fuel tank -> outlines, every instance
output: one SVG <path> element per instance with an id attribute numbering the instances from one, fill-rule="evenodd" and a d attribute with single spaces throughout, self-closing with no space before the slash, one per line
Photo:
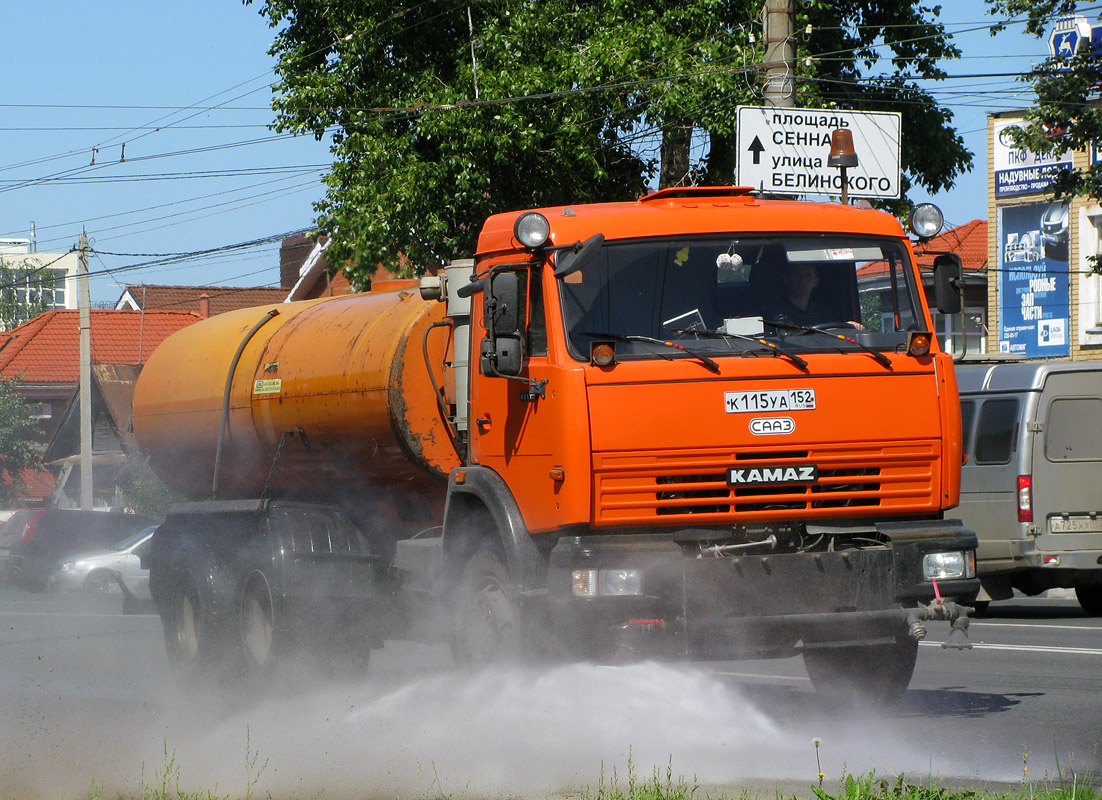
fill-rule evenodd
<path id="1" fill-rule="evenodd" d="M 450 344 L 451 326 L 433 324 L 444 319 L 444 304 L 422 300 L 415 288 L 398 291 L 369 293 L 243 309 L 206 319 L 171 336 L 158 347 L 143 369 L 135 388 L 132 419 L 135 438 L 154 471 L 169 487 L 193 500 L 212 498 L 229 499 L 260 496 L 267 484 L 267 495 L 321 498 L 334 493 L 371 490 L 401 484 L 413 489 L 443 477 L 460 462 L 441 411 L 436 387 L 444 387 L 443 367 Z M 228 406 L 220 457 L 218 452 L 225 392 L 231 369 Z"/>

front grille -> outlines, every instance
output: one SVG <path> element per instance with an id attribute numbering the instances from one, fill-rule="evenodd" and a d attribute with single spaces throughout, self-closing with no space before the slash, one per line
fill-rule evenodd
<path id="1" fill-rule="evenodd" d="M 826 447 L 784 452 L 645 454 L 634 456 L 595 456 L 595 522 L 617 524 L 654 520 L 666 524 L 689 518 L 694 523 L 794 518 L 837 517 L 855 508 L 880 508 L 895 513 L 936 509 L 938 504 L 936 475 L 937 449 L 935 442 L 917 444 L 852 447 Z M 817 482 L 808 484 L 727 485 L 728 466 L 770 468 L 815 464 L 818 468 Z"/>

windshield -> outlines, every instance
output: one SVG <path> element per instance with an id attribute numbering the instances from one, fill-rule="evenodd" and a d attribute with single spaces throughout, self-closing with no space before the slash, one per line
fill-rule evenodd
<path id="1" fill-rule="evenodd" d="M 580 361 L 588 359 L 590 341 L 603 337 L 645 337 L 693 342 L 692 351 L 718 353 L 746 350 L 754 344 L 740 337 L 762 337 L 789 351 L 856 349 L 862 346 L 891 351 L 905 345 L 908 331 L 925 329 L 906 249 L 901 241 L 888 238 L 826 236 L 801 234 L 770 237 L 707 237 L 633 241 L 606 244 L 591 263 L 560 280 L 560 291 L 571 354 Z M 668 358 L 649 342 L 619 338 L 617 357 Z M 839 330 L 856 343 L 807 331 L 811 326 Z"/>

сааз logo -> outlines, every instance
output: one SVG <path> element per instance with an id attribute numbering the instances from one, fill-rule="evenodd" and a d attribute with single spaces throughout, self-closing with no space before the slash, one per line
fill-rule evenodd
<path id="1" fill-rule="evenodd" d="M 761 417 L 751 419 L 749 423 L 749 429 L 752 434 L 760 435 L 792 434 L 795 429 L 795 422 L 793 418 L 789 417 Z"/>

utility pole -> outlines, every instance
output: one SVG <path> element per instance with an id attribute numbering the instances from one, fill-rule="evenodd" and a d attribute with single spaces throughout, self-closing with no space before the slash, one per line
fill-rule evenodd
<path id="1" fill-rule="evenodd" d="M 765 68 L 765 78 L 764 101 L 767 106 L 782 107 L 794 107 L 795 47 L 793 33 L 793 8 L 794 0 L 765 0 L 764 14 Z"/>
<path id="2" fill-rule="evenodd" d="M 92 414 L 90 322 L 90 297 L 88 271 L 88 241 L 86 233 L 82 233 L 78 242 L 79 324 L 80 337 L 79 345 L 80 447 L 80 465 L 81 509 L 90 511 L 93 507 L 92 425 Z"/>

